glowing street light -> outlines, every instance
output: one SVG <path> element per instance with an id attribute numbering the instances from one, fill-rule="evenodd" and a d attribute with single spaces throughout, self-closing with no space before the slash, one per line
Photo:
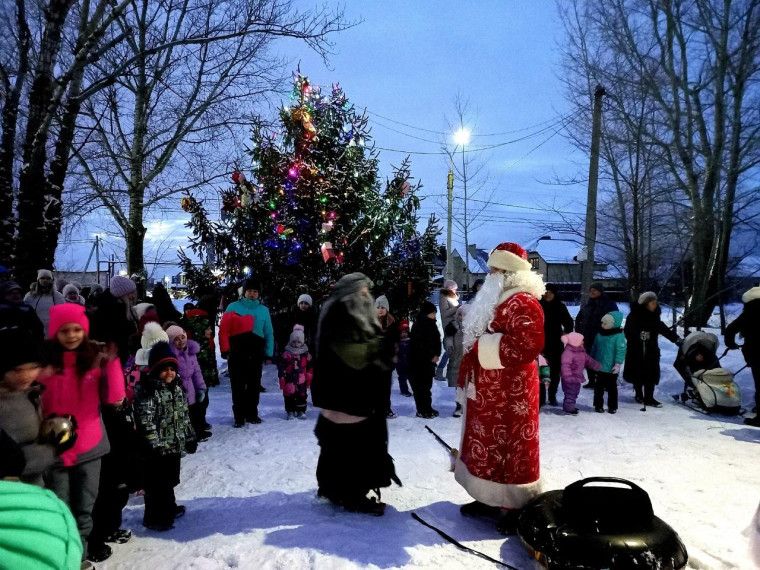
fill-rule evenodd
<path id="1" fill-rule="evenodd" d="M 469 143 L 470 137 L 470 131 L 462 126 L 459 130 L 454 133 L 454 139 L 457 145 L 465 146 Z"/>

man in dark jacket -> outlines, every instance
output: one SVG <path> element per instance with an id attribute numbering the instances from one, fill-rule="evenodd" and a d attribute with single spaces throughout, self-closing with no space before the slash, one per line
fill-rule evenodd
<path id="1" fill-rule="evenodd" d="M 304 331 L 305 344 L 308 346 L 314 346 L 314 341 L 316 333 L 318 314 L 313 305 L 313 301 L 311 296 L 307 294 L 303 294 L 299 296 L 296 304 L 291 306 L 289 310 L 281 312 L 274 317 L 274 325 L 277 331 L 276 341 L 277 343 L 277 355 L 283 352 L 295 325 L 300 325 L 304 327 Z"/>
<path id="2" fill-rule="evenodd" d="M 544 322 L 545 344 L 542 352 L 548 363 L 550 370 L 550 384 L 548 396 L 549 405 L 557 406 L 556 396 L 560 380 L 561 356 L 564 349 L 564 345 L 561 339 L 562 335 L 573 331 L 573 320 L 566 306 L 560 299 L 557 286 L 551 283 L 546 285 L 546 291 L 542 298 L 539 302 L 544 312 Z M 541 406 L 544 402 L 544 394 L 542 389 L 541 396 Z"/>
<path id="3" fill-rule="evenodd" d="M 604 315 L 619 310 L 617 304 L 609 298 L 605 292 L 602 283 L 596 282 L 590 285 L 589 290 L 589 297 L 585 305 L 582 306 L 575 320 L 575 332 L 581 333 L 584 337 L 584 347 L 587 353 L 589 353 L 597 334 L 601 331 L 601 320 Z M 595 387 L 596 372 L 594 370 L 587 368 L 588 383 L 585 387 L 591 389 Z"/>
<path id="4" fill-rule="evenodd" d="M 387 354 L 381 334 L 373 299 L 369 291 L 373 283 L 361 272 L 344 276 L 336 285 L 333 294 L 323 307 L 318 324 L 313 382 L 311 386 L 313 403 L 322 410 L 314 431 L 321 449 L 317 468 L 318 494 L 347 510 L 379 515 L 383 514 L 386 505 L 380 501 L 379 488 L 390 486 L 392 481 L 399 483 L 392 460 L 387 451 L 388 439 L 386 414 L 387 398 L 384 382 L 384 373 L 392 368 L 392 355 Z M 367 498 L 369 490 L 375 491 L 377 497 Z"/>
<path id="5" fill-rule="evenodd" d="M 755 388 L 755 413 L 760 403 L 760 286 L 749 289 L 742 297 L 744 308 L 740 316 L 727 326 L 725 333 L 725 344 L 728 349 L 738 349 L 735 338 L 737 334 L 741 335 L 744 341 L 742 351 L 746 362 L 752 372 Z M 745 424 L 760 427 L 760 416 L 745 419 Z"/>

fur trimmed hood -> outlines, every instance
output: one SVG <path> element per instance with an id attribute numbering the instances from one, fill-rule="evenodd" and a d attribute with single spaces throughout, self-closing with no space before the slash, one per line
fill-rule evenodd
<path id="1" fill-rule="evenodd" d="M 754 300 L 760 299 L 760 286 L 751 288 L 742 295 L 742 303 L 746 304 Z"/>

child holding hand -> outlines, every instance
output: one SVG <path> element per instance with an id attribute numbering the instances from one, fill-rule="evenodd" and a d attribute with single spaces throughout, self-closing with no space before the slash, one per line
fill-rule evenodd
<path id="1" fill-rule="evenodd" d="M 300 419 L 306 419 L 307 399 L 307 391 L 311 384 L 313 373 L 312 357 L 309 353 L 305 340 L 304 327 L 296 324 L 290 336 L 289 341 L 282 356 L 282 369 L 280 373 L 279 383 L 283 393 L 285 404 L 285 408 L 288 420 L 295 418 Z"/>
<path id="2" fill-rule="evenodd" d="M 561 359 L 561 382 L 564 395 L 563 409 L 567 414 L 575 415 L 579 413 L 576 403 L 581 387 L 586 381 L 583 373 L 585 368 L 591 368 L 597 371 L 601 369 L 601 365 L 586 353 L 583 342 L 583 334 L 573 332 L 560 337 L 565 346 Z"/>

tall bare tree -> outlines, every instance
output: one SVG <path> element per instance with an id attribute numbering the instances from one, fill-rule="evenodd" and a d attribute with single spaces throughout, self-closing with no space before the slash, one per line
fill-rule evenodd
<path id="1" fill-rule="evenodd" d="M 200 113 L 173 130 L 181 135 L 175 144 L 165 142 L 171 127 L 158 139 L 145 140 L 147 131 L 159 120 L 161 111 L 150 116 L 146 111 L 159 99 L 180 93 L 191 110 L 197 110 L 213 90 L 205 81 L 193 84 L 191 79 L 174 76 L 175 84 L 162 83 L 167 76 L 151 77 L 154 71 L 161 73 L 161 61 L 176 63 L 177 57 L 185 58 L 180 65 L 207 64 L 205 71 L 211 78 L 224 75 L 224 63 L 219 57 L 217 45 L 237 46 L 250 55 L 250 44 L 267 44 L 275 37 L 299 38 L 324 55 L 330 47 L 328 35 L 344 27 L 342 11 L 329 12 L 324 9 L 298 11 L 291 0 L 162 0 L 154 2 L 130 0 L 52 0 L 42 3 L 16 0 L 8 36 L 0 44 L 0 79 L 7 94 L 18 88 L 19 96 L 3 98 L 4 129 L 0 154 L 0 196 L 16 196 L 17 219 L 0 227 L 0 244 L 15 242 L 15 247 L 2 248 L 3 254 L 11 251 L 36 253 L 2 260 L 15 266 L 15 275 L 22 281 L 31 280 L 37 265 L 51 266 L 62 224 L 62 201 L 64 186 L 79 127 L 91 130 L 91 140 L 84 136 L 78 145 L 102 139 L 103 129 L 114 128 L 112 142 L 128 134 L 130 152 L 147 154 L 147 172 L 127 160 L 120 163 L 133 188 L 147 187 L 170 161 L 181 139 L 194 136 L 206 115 Z M 125 225 L 140 234 L 141 211 L 136 200 Z M 112 119 L 110 103 L 115 102 L 121 125 L 126 131 L 120 134 Z M 231 77 L 239 73 L 240 54 L 235 51 L 227 54 L 239 63 L 227 71 Z M 98 101 L 87 106 L 89 121 L 78 120 L 84 105 L 97 96 Z M 140 87 L 128 104 L 124 98 L 130 88 Z M 264 57 L 260 70 L 266 71 L 273 61 Z M 23 124 L 13 120 L 25 111 Z M 8 168 L 8 156 L 19 161 Z M 0 214 L 7 208 L 6 202 L 0 201 Z M 221 80 L 218 90 L 229 86 Z M 28 33 L 37 26 L 40 34 Z M 195 99 L 187 94 L 199 90 Z M 158 151 L 149 144 L 164 146 Z M 127 190 L 124 185 L 110 190 Z M 145 175 L 154 175 L 145 183 Z"/>
<path id="2" fill-rule="evenodd" d="M 672 202 L 687 205 L 692 287 L 689 299 L 691 324 L 703 324 L 716 304 L 729 257 L 731 237 L 738 213 L 756 190 L 750 175 L 760 164 L 760 110 L 757 81 L 760 77 L 760 0 L 606 0 L 602 2 L 575 2 L 572 10 L 561 10 L 568 29 L 570 72 L 605 85 L 610 93 L 626 94 L 617 101 L 617 141 L 628 145 L 626 171 L 620 170 L 621 160 L 611 170 L 612 179 L 617 183 L 636 172 L 635 184 L 646 182 L 656 195 L 669 195 Z M 653 164 L 659 180 L 657 186 L 650 186 L 654 179 L 642 177 L 641 164 Z M 622 103 L 639 101 L 641 107 Z M 665 168 L 666 180 L 662 179 L 661 168 Z M 634 221 L 640 230 L 642 219 Z M 633 210 L 641 213 L 640 203 Z M 682 216 L 673 212 L 675 220 Z"/>
<path id="3" fill-rule="evenodd" d="M 219 143 L 234 143 L 234 133 L 251 124 L 251 117 L 268 95 L 281 89 L 285 62 L 271 54 L 272 43 L 283 35 L 305 41 L 324 56 L 329 46 L 326 33 L 342 28 L 342 13 L 294 12 L 290 3 L 277 0 L 215 0 L 199 2 L 135 0 L 118 21 L 112 33 L 125 33 L 126 40 L 97 63 L 98 75 L 113 78 L 113 83 L 88 100 L 82 118 L 82 149 L 77 155 L 77 170 L 86 180 L 84 202 L 94 199 L 107 209 L 125 237 L 127 269 L 133 275 L 144 271 L 145 214 L 170 196 L 206 185 L 233 170 L 235 159 Z"/>

